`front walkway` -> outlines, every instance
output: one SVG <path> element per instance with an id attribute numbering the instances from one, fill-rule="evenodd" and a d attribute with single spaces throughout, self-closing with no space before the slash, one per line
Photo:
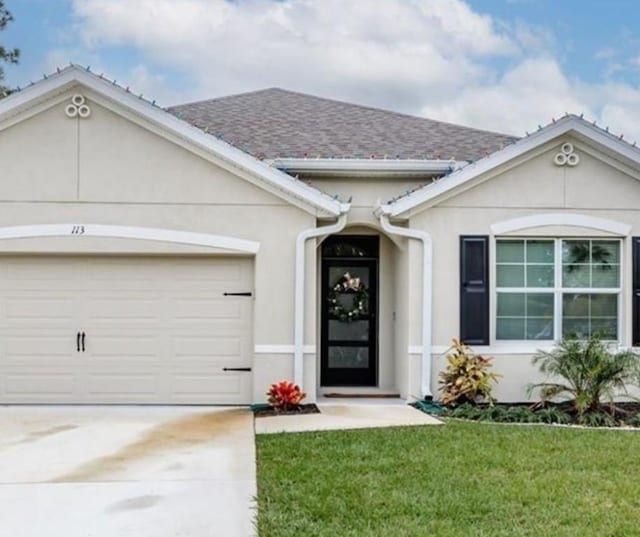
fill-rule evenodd
<path id="1" fill-rule="evenodd" d="M 68 537 L 205 537 L 221 535 L 243 537 L 253 535 L 254 499 L 256 494 L 253 416 L 247 409 L 180 407 L 35 407 L 0 407 L 0 508 L 1 534 L 13 537 L 63 536 Z"/>
<path id="2" fill-rule="evenodd" d="M 392 402 L 388 400 L 354 401 L 335 403 L 318 403 L 321 414 L 311 414 L 265 417 L 257 418 L 255 424 L 256 434 L 268 434 L 284 432 L 298 432 L 386 427 L 428 425 L 438 425 L 442 422 L 408 405 L 403 401 Z"/>

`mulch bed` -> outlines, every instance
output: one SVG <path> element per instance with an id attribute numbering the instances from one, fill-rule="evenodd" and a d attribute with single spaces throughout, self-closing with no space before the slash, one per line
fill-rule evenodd
<path id="1" fill-rule="evenodd" d="M 632 416 L 640 413 L 640 403 L 632 401 L 625 401 L 621 402 L 615 402 L 614 405 L 613 411 L 607 403 L 603 404 L 602 410 L 607 412 L 618 418 L 622 418 Z M 523 407 L 533 409 L 539 408 L 534 403 L 526 402 L 518 403 L 498 403 L 493 406 L 505 407 L 503 408 L 516 407 Z M 564 403 L 548 403 L 547 406 L 554 406 L 572 416 L 571 405 Z M 477 406 L 485 407 L 489 405 L 479 405 Z"/>
<path id="2" fill-rule="evenodd" d="M 266 417 L 288 415 L 313 414 L 321 413 L 316 404 L 310 403 L 312 404 L 307 404 L 299 405 L 296 409 L 292 410 L 284 411 L 278 410 L 272 407 L 254 409 L 254 417 Z"/>
<path id="3" fill-rule="evenodd" d="M 426 413 L 440 416 L 467 419 L 474 421 L 497 423 L 515 423 L 524 424 L 547 423 L 608 428 L 613 427 L 640 428 L 638 420 L 640 416 L 640 403 L 635 401 L 628 401 L 616 402 L 611 406 L 605 403 L 596 414 L 607 416 L 612 420 L 608 423 L 589 421 L 579 420 L 576 412 L 571 403 L 567 402 L 555 403 L 550 402 L 544 405 L 529 402 L 513 403 L 501 403 L 497 402 L 492 406 L 485 403 L 473 405 L 478 411 L 505 410 L 503 411 L 517 410 L 518 408 L 527 409 L 532 412 L 556 409 L 563 414 L 564 422 L 557 419 L 547 418 L 551 421 L 530 421 L 527 416 L 512 415 L 496 413 L 484 415 L 471 412 L 456 413 L 456 408 L 426 401 L 417 401 L 411 405 Z"/>

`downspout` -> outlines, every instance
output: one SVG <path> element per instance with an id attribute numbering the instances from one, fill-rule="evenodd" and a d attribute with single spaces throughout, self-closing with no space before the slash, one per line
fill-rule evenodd
<path id="1" fill-rule="evenodd" d="M 378 216 L 382 229 L 387 233 L 421 241 L 423 253 L 422 290 L 422 350 L 421 373 L 421 391 L 424 398 L 432 398 L 431 384 L 432 354 L 431 356 L 432 336 L 432 243 L 430 234 L 426 231 L 396 226 L 389 223 L 389 214 L 384 206 L 379 206 L 374 213 Z"/>
<path id="2" fill-rule="evenodd" d="M 350 204 L 341 204 L 340 215 L 335 223 L 327 226 L 310 228 L 299 233 L 296 242 L 295 281 L 294 326 L 294 382 L 302 388 L 303 384 L 304 356 L 304 325 L 305 303 L 305 270 L 306 266 L 305 261 L 306 244 L 307 240 L 321 236 L 336 233 L 340 231 L 345 227 L 347 220 L 347 214 L 350 208 Z"/>

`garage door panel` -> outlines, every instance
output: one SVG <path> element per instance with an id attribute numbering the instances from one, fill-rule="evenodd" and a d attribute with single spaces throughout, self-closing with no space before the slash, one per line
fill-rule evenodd
<path id="1" fill-rule="evenodd" d="M 75 291 L 78 287 L 78 282 L 82 280 L 82 275 L 86 268 L 83 263 L 75 263 L 71 265 L 59 258 L 51 258 L 41 257 L 34 262 L 34 258 L 4 258 L 0 264 L 0 289 L 11 291 L 38 291 L 44 293 L 54 292 L 58 294 L 62 291 Z"/>
<path id="2" fill-rule="evenodd" d="M 116 295 L 106 298 L 93 296 L 91 299 L 91 307 L 87 314 L 87 321 L 91 324 L 110 324 L 125 325 L 132 322 L 157 323 L 161 320 L 163 304 L 160 298 L 137 298 L 129 296 L 125 298 L 121 298 Z"/>
<path id="3" fill-rule="evenodd" d="M 245 258 L 41 257 L 0 257 L 0 403 L 56 402 L 83 403 L 181 403 L 216 404 L 249 403 L 251 398 L 251 372 L 222 372 L 223 367 L 250 367 L 252 359 L 251 330 L 253 300 L 249 297 L 223 297 L 224 292 L 245 292 L 251 290 L 253 278 L 252 261 Z M 76 333 L 86 333 L 84 352 L 76 352 Z"/>
<path id="4" fill-rule="evenodd" d="M 16 372 L 14 373 L 9 370 L 3 376 L 3 386 L 5 395 L 11 397 L 16 402 L 42 401 L 49 400 L 57 402 L 67 399 L 69 394 L 77 392 L 78 380 L 78 375 L 71 372 L 64 374 L 56 372 L 26 373 Z"/>
<path id="5" fill-rule="evenodd" d="M 221 319 L 227 322 L 234 320 L 242 321 L 244 318 L 244 309 L 242 304 L 235 300 L 196 298 L 188 299 L 175 299 L 170 301 L 170 309 L 169 313 L 172 318 L 178 320 L 216 320 Z"/>
<path id="6" fill-rule="evenodd" d="M 215 397 L 222 403 L 232 403 L 237 393 L 242 393 L 248 389 L 248 384 L 250 381 L 250 374 L 234 373 L 225 373 L 221 374 L 200 372 L 196 374 L 188 375 L 177 375 L 173 377 L 172 382 L 170 396 L 173 401 L 178 402 L 203 402 Z"/>
<path id="7" fill-rule="evenodd" d="M 134 360 L 146 358 L 157 358 L 162 350 L 160 346 L 155 338 L 131 338 L 114 336 L 112 337 L 93 337 L 86 345 L 86 351 L 92 362 L 100 358 L 116 358 L 118 362 L 130 363 Z"/>
<path id="8" fill-rule="evenodd" d="M 207 271 L 202 271 L 194 264 L 187 259 L 182 260 L 169 266 L 169 270 L 172 277 L 178 278 L 183 283 L 190 281 L 209 282 L 221 285 L 229 283 L 243 283 L 247 280 L 246 275 L 247 264 L 245 259 L 241 258 L 228 258 L 220 260 Z"/>
<path id="9" fill-rule="evenodd" d="M 195 358 L 200 358 L 211 359 L 222 358 L 226 359 L 231 357 L 237 362 L 239 357 L 243 357 L 246 351 L 244 342 L 241 338 L 227 337 L 199 337 L 179 336 L 171 338 L 171 342 L 173 361 Z"/>
<path id="10" fill-rule="evenodd" d="M 0 275 L 6 280 L 11 281 L 19 285 L 27 285 L 27 282 L 46 281 L 56 281 L 68 285 L 79 279 L 86 269 L 86 260 L 77 261 L 71 265 L 64 259 L 53 257 L 42 256 L 36 259 L 32 257 L 16 258 L 10 259 L 4 263 Z"/>
<path id="11" fill-rule="evenodd" d="M 13 363 L 24 363 L 29 360 L 32 365 L 39 363 L 46 363 L 50 362 L 55 358 L 56 363 L 62 363 L 61 360 L 65 360 L 71 363 L 75 362 L 77 359 L 74 352 L 76 343 L 73 336 L 48 335 L 28 333 L 21 335 L 15 334 L 4 336 L 4 343 L 3 347 L 4 353 L 4 363 L 10 365 Z"/>
<path id="12" fill-rule="evenodd" d="M 40 327 L 53 325 L 68 324 L 72 321 L 75 315 L 74 306 L 74 302 L 65 297 L 11 296 L 7 296 L 3 302 L 2 314 L 6 323 L 19 323 L 24 325 L 25 321 L 30 321 L 34 323 L 34 326 Z"/>
<path id="13" fill-rule="evenodd" d="M 137 266 L 132 267 L 131 258 L 103 258 L 99 259 L 95 258 L 91 259 L 88 265 L 87 275 L 89 282 L 108 282 L 117 288 L 119 284 L 131 281 L 136 282 L 142 282 L 163 279 L 159 277 L 163 271 L 163 267 L 161 263 L 154 267 L 149 267 L 149 259 L 141 258 Z"/>
<path id="14" fill-rule="evenodd" d="M 147 399 L 152 400 L 157 398 L 160 390 L 161 383 L 157 376 L 142 373 L 134 374 L 125 371 L 124 373 L 118 374 L 112 372 L 106 373 L 94 373 L 89 375 L 86 380 L 85 386 L 88 397 L 93 398 L 98 398 L 101 396 L 107 396 L 111 398 L 127 397 L 131 396 L 136 399 Z"/>

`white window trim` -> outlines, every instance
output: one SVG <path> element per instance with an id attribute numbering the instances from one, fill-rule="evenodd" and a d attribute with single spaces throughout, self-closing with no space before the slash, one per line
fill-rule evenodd
<path id="1" fill-rule="evenodd" d="M 558 236 L 551 237 L 545 236 L 500 236 L 492 235 L 492 240 L 490 246 L 490 288 L 491 292 L 490 309 L 490 347 L 499 353 L 506 354 L 507 348 L 515 354 L 551 349 L 562 337 L 562 297 L 564 293 L 571 292 L 589 294 L 617 294 L 617 345 L 622 346 L 626 340 L 626 312 L 624 296 L 625 282 L 626 245 L 629 241 L 614 237 L 606 236 L 591 236 L 586 237 Z M 511 340 L 497 339 L 497 298 L 499 290 L 497 286 L 497 240 L 554 240 L 554 286 L 543 288 L 508 288 L 510 292 L 534 293 L 538 292 L 554 294 L 554 332 L 552 340 Z M 617 241 L 619 245 L 619 288 L 568 288 L 562 287 L 562 240 L 600 240 Z"/>
<path id="2" fill-rule="evenodd" d="M 552 226 L 564 226 L 584 228 L 609 233 L 623 237 L 629 236 L 631 232 L 631 226 L 621 222 L 581 214 L 571 213 L 548 213 L 522 217 L 496 223 L 491 225 L 491 231 L 494 236 L 503 235 L 507 233 L 515 232 L 533 228 Z"/>

